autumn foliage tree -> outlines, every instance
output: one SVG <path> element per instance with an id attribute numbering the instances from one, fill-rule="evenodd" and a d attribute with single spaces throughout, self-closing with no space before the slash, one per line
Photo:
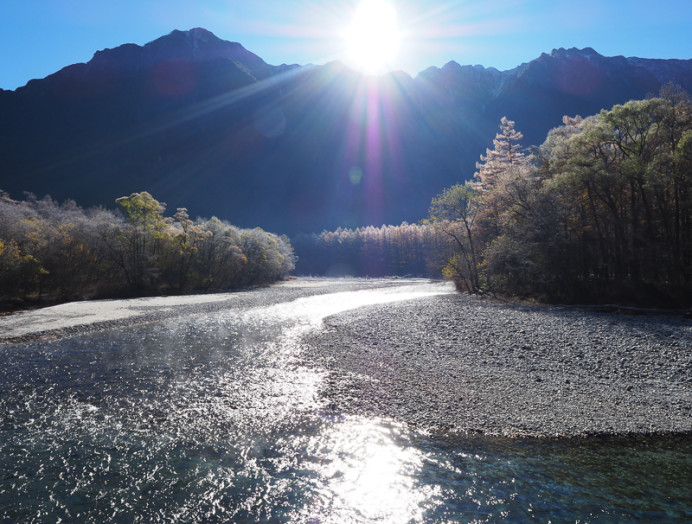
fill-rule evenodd
<path id="1" fill-rule="evenodd" d="M 114 251 L 113 260 L 119 265 L 130 287 L 136 289 L 145 289 L 155 284 L 156 279 L 160 271 L 159 260 L 164 242 L 169 237 L 168 226 L 171 221 L 164 219 L 165 205 L 156 200 L 147 192 L 142 192 L 119 198 L 115 201 L 125 213 L 126 225 L 120 228 L 116 237 L 118 244 Z"/>
<path id="2" fill-rule="evenodd" d="M 223 290 L 275 281 L 288 275 L 294 269 L 295 257 L 289 240 L 259 229 L 241 230 L 217 218 L 192 220 L 182 207 L 171 217 L 165 217 L 165 206 L 146 191 L 117 199 L 119 212 L 98 208 L 84 210 L 71 201 L 59 204 L 48 197 L 39 200 L 30 195 L 24 202 L 15 200 L 0 192 L 0 305 L 19 305 L 29 302 L 55 302 L 92 296 L 114 296 Z M 253 252 L 249 257 L 242 249 Z"/>
<path id="3" fill-rule="evenodd" d="M 523 134 L 514 128 L 515 122 L 510 120 L 503 116 L 500 123 L 500 130 L 493 141 L 494 149 L 486 149 L 486 155 L 480 155 L 481 161 L 476 164 L 477 171 L 474 175 L 475 181 L 472 185 L 477 191 L 490 191 L 497 186 L 503 176 L 510 170 L 525 164 L 526 159 L 521 142 Z"/>
<path id="4" fill-rule="evenodd" d="M 475 221 L 478 215 L 478 194 L 474 190 L 471 182 L 465 184 L 458 184 L 447 189 L 432 201 L 427 222 L 444 235 L 450 240 L 452 253 L 443 271 L 444 276 L 453 280 L 459 290 L 475 293 L 481 292 L 479 273 L 478 245 L 475 233 Z"/>
<path id="5" fill-rule="evenodd" d="M 585 289 L 598 287 L 616 289 L 634 296 L 641 294 L 675 298 L 680 290 L 688 289 L 692 278 L 692 228 L 692 201 L 689 196 L 692 185 L 692 171 L 685 159 L 689 157 L 689 137 L 692 130 L 689 98 L 674 100 L 661 97 L 629 102 L 583 120 L 573 135 L 545 146 L 540 150 L 548 167 L 545 185 L 569 212 L 564 224 L 573 256 L 566 260 L 576 278 Z M 552 162 L 552 152 L 555 147 L 570 150 L 568 162 Z"/>
<path id="6" fill-rule="evenodd" d="M 355 229 L 339 228 L 334 231 L 324 231 L 318 234 L 303 234 L 291 240 L 298 256 L 297 273 L 307 275 L 354 275 L 375 277 L 390 276 L 432 276 L 439 277 L 451 254 L 449 238 L 430 223 L 422 224 L 413 224 L 404 223 L 397 225 L 369 226 Z"/>
<path id="7" fill-rule="evenodd" d="M 564 301 L 616 301 L 690 306 L 692 299 L 692 106 L 688 95 L 673 86 L 666 86 L 658 97 L 631 101 L 589 117 L 565 117 L 562 126 L 550 131 L 544 143 L 526 156 L 517 142 L 522 135 L 514 130 L 514 123 L 503 118 L 493 149 L 481 157 L 472 187 L 477 208 L 474 223 L 469 233 L 478 248 L 476 256 L 482 289 L 498 293 Z M 456 221 L 461 228 L 463 218 Z"/>

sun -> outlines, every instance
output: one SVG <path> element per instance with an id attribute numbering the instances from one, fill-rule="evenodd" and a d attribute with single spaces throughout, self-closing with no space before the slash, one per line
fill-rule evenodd
<path id="1" fill-rule="evenodd" d="M 392 4 L 383 0 L 364 0 L 357 8 L 351 23 L 346 32 L 346 43 L 349 61 L 356 67 L 368 74 L 375 74 L 384 72 L 392 63 L 398 53 L 400 42 L 400 33 L 397 21 L 396 10 Z"/>

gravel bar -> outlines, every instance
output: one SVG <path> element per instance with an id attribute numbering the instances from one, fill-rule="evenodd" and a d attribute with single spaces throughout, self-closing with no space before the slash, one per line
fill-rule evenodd
<path id="1" fill-rule="evenodd" d="M 0 344 L 22 343 L 40 340 L 48 340 L 96 332 L 103 329 L 125 327 L 136 324 L 160 321 L 171 318 L 212 313 L 216 311 L 262 307 L 287 302 L 304 297 L 339 292 L 391 287 L 407 284 L 408 280 L 385 279 L 344 278 L 336 279 L 303 277 L 298 279 L 291 279 L 274 285 L 224 293 L 99 300 L 73 302 L 32 310 L 20 311 L 0 317 Z"/>
<path id="2" fill-rule="evenodd" d="M 324 329 L 308 333 L 301 344 L 303 365 L 327 372 L 320 393 L 330 416 L 354 415 L 392 418 L 426 430 L 505 436 L 569 436 L 679 433 L 692 435 L 692 321 L 680 315 L 634 315 L 574 308 L 515 305 L 459 294 L 449 294 L 420 299 L 365 307 L 326 318 Z M 300 279 L 265 288 L 226 294 L 73 303 L 0 317 L 0 343 L 20 343 L 88 333 L 108 328 L 231 309 L 261 307 L 311 295 L 403 285 L 405 280 L 325 279 Z"/>
<path id="3" fill-rule="evenodd" d="M 510 305 L 486 299 L 455 294 L 360 309 L 326 318 L 324 331 L 307 336 L 304 363 L 328 372 L 321 392 L 335 416 L 346 415 L 389 417 L 423 429 L 515 437 L 662 434 L 673 433 L 692 434 L 692 321 L 681 316 L 630 315 L 585 311 L 578 308 Z"/>

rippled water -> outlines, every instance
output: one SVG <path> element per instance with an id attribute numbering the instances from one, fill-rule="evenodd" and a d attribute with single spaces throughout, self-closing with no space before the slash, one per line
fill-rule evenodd
<path id="1" fill-rule="evenodd" d="M 422 286 L 316 296 L 270 307 L 208 314 L 50 342 L 1 346 L 0 399 L 0 521 L 179 521 L 192 522 L 225 521 L 356 522 L 531 521 L 612 522 L 692 519 L 692 441 L 689 437 L 583 440 L 519 440 L 455 437 L 414 432 L 392 421 L 342 417 L 326 409 L 317 393 L 323 374 L 300 364 L 300 336 L 319 327 L 322 317 L 365 304 L 407 299 L 442 292 L 440 288 Z"/>

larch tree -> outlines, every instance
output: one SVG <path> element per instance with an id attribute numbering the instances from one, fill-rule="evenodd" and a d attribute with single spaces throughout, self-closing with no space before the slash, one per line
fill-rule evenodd
<path id="1" fill-rule="evenodd" d="M 489 191 L 497 185 L 501 176 L 512 168 L 526 164 L 527 160 L 520 142 L 524 135 L 514 128 L 515 122 L 503 116 L 500 123 L 500 131 L 493 140 L 494 148 L 486 150 L 486 155 L 480 155 L 481 161 L 476 164 L 477 171 L 473 176 L 478 181 L 473 184 L 476 190 Z"/>

